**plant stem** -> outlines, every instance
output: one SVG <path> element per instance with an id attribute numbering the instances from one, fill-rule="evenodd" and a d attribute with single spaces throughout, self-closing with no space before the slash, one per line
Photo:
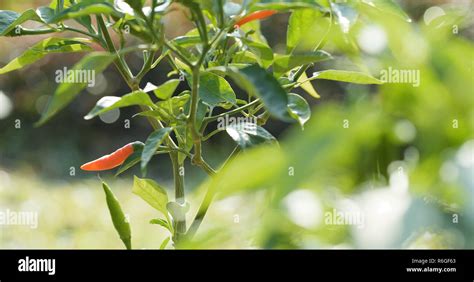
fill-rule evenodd
<path id="1" fill-rule="evenodd" d="M 154 50 L 149 54 L 145 61 L 144 65 L 137 77 L 133 77 L 129 67 L 117 51 L 115 47 L 105 24 L 103 20 L 102 16 L 97 16 L 97 20 L 100 30 L 104 38 L 100 38 L 100 42 L 104 48 L 108 49 L 110 53 L 115 53 L 118 57 L 115 61 L 116 66 L 132 91 L 136 91 L 139 90 L 139 84 L 141 80 L 151 68 L 154 57 Z M 173 169 L 173 175 L 175 187 L 175 201 L 179 204 L 185 206 L 184 174 L 180 173 L 183 164 L 179 162 L 179 149 L 174 142 L 172 138 L 169 135 L 166 142 L 171 150 L 169 153 Z M 181 237 L 183 237 L 186 232 L 186 220 L 185 217 L 176 221 L 173 236 L 175 243 L 178 243 Z M 161 122 L 151 118 L 147 118 L 154 130 L 156 130 L 164 127 Z M 147 110 L 147 107 L 140 106 L 143 111 Z"/>
<path id="2" fill-rule="evenodd" d="M 31 29 L 20 27 L 19 32 L 20 33 L 13 32 L 10 34 L 9 32 L 9 36 L 14 36 L 33 35 L 38 35 L 51 33 L 59 31 L 58 30 L 53 28 L 41 29 Z"/>
<path id="3" fill-rule="evenodd" d="M 258 104 L 261 101 L 257 99 L 245 105 L 235 109 L 228 112 L 223 113 L 215 116 L 205 118 L 204 121 L 206 123 L 214 121 L 220 118 L 222 118 L 228 115 L 238 114 L 238 113 L 251 107 Z"/>
<path id="4" fill-rule="evenodd" d="M 182 206 L 184 206 L 186 202 L 185 201 L 184 177 L 184 173 L 181 173 L 181 168 L 183 164 L 179 162 L 178 152 L 171 152 L 170 155 L 172 162 L 174 180 L 175 190 L 175 201 Z M 175 219 L 175 229 L 174 240 L 177 244 L 181 238 L 186 232 L 186 220 L 185 216 L 182 218 Z"/>
<path id="5" fill-rule="evenodd" d="M 203 162 L 201 152 L 202 154 L 201 141 L 201 136 L 196 127 L 196 119 L 198 103 L 199 97 L 198 97 L 200 77 L 200 65 L 193 67 L 192 72 L 193 81 L 192 79 L 191 100 L 191 106 L 188 121 L 188 127 L 190 130 L 194 145 L 194 155 L 192 161 L 195 165 L 201 166 Z"/>
<path id="6" fill-rule="evenodd" d="M 166 40 L 163 41 L 164 45 L 170 50 L 184 63 L 188 66 L 191 67 L 193 66 L 192 62 L 185 57 L 185 56 L 181 54 L 181 52 L 177 50 L 173 45 Z"/>
<path id="7" fill-rule="evenodd" d="M 104 43 L 106 43 L 100 37 L 94 34 L 92 34 L 88 32 L 78 29 L 66 26 L 63 26 L 64 30 L 65 30 L 82 34 L 88 36 L 92 38 L 97 42 L 100 44 L 105 45 Z"/>
<path id="8" fill-rule="evenodd" d="M 191 240 L 199 228 L 205 216 L 216 193 L 215 189 L 213 189 L 209 188 L 206 193 L 197 213 L 186 235 L 187 239 Z M 228 162 L 236 156 L 240 151 L 240 147 L 236 146 L 233 151 L 223 164 L 220 169 L 224 168 L 228 163 Z"/>
<path id="9" fill-rule="evenodd" d="M 179 152 L 174 151 L 169 153 L 172 165 L 175 190 L 175 201 L 180 205 L 184 206 L 186 202 L 185 198 L 184 177 L 184 173 L 181 173 L 181 169 L 184 165 L 179 160 Z M 177 245 L 186 232 L 186 219 L 184 214 L 182 218 L 175 218 L 173 240 Z M 153 51 L 146 60 L 144 66 L 137 76 L 138 81 L 140 81 L 152 66 L 155 53 Z M 175 49 L 165 40 L 163 40 L 165 46 L 173 52 L 186 64 L 192 65 L 180 52 Z M 153 26 L 154 19 L 153 16 L 155 3 L 153 2 L 151 17 L 151 19 L 146 18 L 143 14 L 141 15 L 144 19 L 152 32 L 154 31 Z M 176 149 L 178 148 L 171 137 L 169 135 L 166 141 L 170 149 Z M 157 121 L 158 127 L 163 128 L 161 122 Z M 154 33 L 153 32 L 155 40 L 159 40 Z"/>
<path id="10" fill-rule="evenodd" d="M 101 15 L 96 16 L 99 28 L 102 33 L 105 40 L 106 48 L 112 53 L 117 55 L 118 57 L 114 62 L 120 72 L 129 86 L 133 90 L 137 90 L 137 84 L 134 80 L 133 76 L 128 66 L 117 51 L 114 45 L 106 26 L 104 21 Z"/>
<path id="11" fill-rule="evenodd" d="M 211 138 L 215 135 L 223 131 L 224 129 L 217 128 L 217 129 L 208 134 L 209 135 L 204 136 L 202 140 L 205 141 L 209 140 Z"/>

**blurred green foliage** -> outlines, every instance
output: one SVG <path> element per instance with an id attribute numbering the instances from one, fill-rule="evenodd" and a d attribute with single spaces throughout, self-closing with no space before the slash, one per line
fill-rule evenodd
<path id="1" fill-rule="evenodd" d="M 339 83 L 313 82 L 323 101 L 313 105 L 313 115 L 303 131 L 296 125 L 288 129 L 277 124 L 270 127 L 284 137 L 279 146 L 264 146 L 240 155 L 219 176 L 200 184 L 202 175 L 194 175 L 188 186 L 197 187 L 189 200 L 199 202 L 208 189 L 216 194 L 195 241 L 184 243 L 184 248 L 474 248 L 474 98 L 472 25 L 455 13 L 442 17 L 443 22 L 428 25 L 422 20 L 409 24 L 395 16 L 391 17 L 372 12 L 371 23 L 359 22 L 353 26 L 347 38 L 334 31 L 335 43 L 328 46 L 331 52 L 350 54 L 350 61 L 337 57 L 335 62 L 317 63 L 314 72 L 337 64 L 368 69 L 373 74 L 390 68 L 418 70 L 420 74 L 419 88 L 409 84 L 386 84 L 377 88 Z M 34 145 L 28 149 L 31 159 L 52 163 L 50 173 L 67 180 L 48 180 L 41 170 L 26 167 L 21 162 L 29 157 L 8 153 L 21 151 L 25 143 L 57 142 L 33 129 L 21 136 L 2 120 L 1 129 L 0 152 L 9 159 L 0 159 L 0 209 L 39 210 L 39 228 L 33 232 L 26 226 L 0 226 L 0 248 L 122 248 L 113 228 L 99 183 L 95 180 L 80 180 L 68 176 L 68 168 L 60 172 L 54 169 L 70 160 L 66 167 L 73 166 L 85 158 L 80 150 L 70 149 L 85 144 L 78 141 L 98 137 L 102 144 L 113 142 L 123 143 L 119 132 L 108 136 L 100 135 L 101 125 L 97 124 L 90 134 L 90 124 L 81 124 L 77 132 L 69 132 L 69 125 L 51 124 L 49 130 L 54 131 L 59 126 L 64 147 L 38 151 Z M 156 212 L 131 193 L 132 180 L 119 179 L 106 179 L 122 204 L 124 212 L 130 215 L 134 239 L 134 248 L 157 247 L 165 237 L 164 230 L 143 220 L 156 217 Z M 380 33 L 387 46 L 372 54 L 359 50 L 357 39 L 368 27 L 374 39 Z M 363 226 L 327 223 L 327 214 L 333 215 L 335 209 L 363 215 Z M 204 149 L 218 156 L 225 148 L 217 142 Z M 282 37 L 275 30 L 268 38 Z M 195 215 L 197 207 L 193 206 L 188 216 Z M 459 33 L 453 33 L 455 25 L 459 25 Z M 18 86 L 10 81 L 10 90 Z M 24 108 L 32 107 L 33 102 L 29 101 Z M 139 128 L 133 134 L 144 135 Z M 99 153 L 87 150 L 91 157 Z M 272 45 L 278 49 L 277 39 Z M 214 163 L 222 161 L 216 156 Z M 32 121 L 37 113 L 30 114 Z"/>

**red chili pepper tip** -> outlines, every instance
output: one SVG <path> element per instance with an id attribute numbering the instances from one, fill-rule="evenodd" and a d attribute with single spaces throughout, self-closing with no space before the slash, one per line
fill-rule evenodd
<path id="1" fill-rule="evenodd" d="M 243 25 L 247 23 L 255 20 L 264 19 L 273 15 L 277 13 L 279 11 L 273 10 L 261 10 L 263 11 L 258 11 L 245 16 L 238 21 L 236 22 L 235 27 L 238 28 Z"/>

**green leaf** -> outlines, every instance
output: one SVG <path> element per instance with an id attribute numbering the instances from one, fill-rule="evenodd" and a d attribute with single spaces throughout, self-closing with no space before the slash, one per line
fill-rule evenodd
<path id="1" fill-rule="evenodd" d="M 352 83 L 359 84 L 383 84 L 383 82 L 375 78 L 368 74 L 364 73 L 351 71 L 331 70 L 326 70 L 319 72 L 315 72 L 309 80 L 320 79 L 332 80 L 337 81 Z"/>
<path id="2" fill-rule="evenodd" d="M 162 213 L 167 219 L 169 218 L 168 213 L 166 206 L 168 202 L 168 197 L 165 189 L 163 188 L 151 179 L 141 179 L 135 176 L 133 185 L 132 192 L 140 197 L 145 201 L 151 206 Z"/>
<path id="3" fill-rule="evenodd" d="M 159 109 L 158 109 L 152 113 L 167 123 L 171 123 L 175 122 L 175 118 L 182 114 L 181 109 L 184 110 L 190 99 L 190 91 L 186 90 L 181 93 L 180 95 L 172 97 L 166 100 L 157 102 L 156 105 Z"/>
<path id="4" fill-rule="evenodd" d="M 248 65 L 257 64 L 262 65 L 262 64 L 258 57 L 253 53 L 249 51 L 236 51 L 232 56 L 232 63 L 235 64 L 244 64 Z M 218 64 L 215 65 L 218 66 Z"/>
<path id="5" fill-rule="evenodd" d="M 13 11 L 4 10 L 0 10 L 0 36 L 8 35 L 7 34 L 21 24 L 29 20 L 37 21 L 42 23 L 42 19 L 38 15 L 35 10 L 30 9 L 20 14 Z"/>
<path id="6" fill-rule="evenodd" d="M 111 96 L 107 96 L 103 97 L 97 102 L 95 106 L 83 119 L 89 120 L 99 115 L 114 109 L 131 106 L 137 105 L 150 106 L 154 106 L 153 102 L 150 98 L 148 94 L 142 91 L 135 91 L 125 95 L 121 97 Z"/>
<path id="7" fill-rule="evenodd" d="M 254 42 L 262 43 L 263 44 L 268 45 L 268 43 L 261 31 L 261 25 L 260 21 L 252 21 L 240 27 L 240 29 L 242 33 L 247 35 L 247 38 L 251 39 Z"/>
<path id="8" fill-rule="evenodd" d="M 154 224 L 159 225 L 169 230 L 169 231 L 173 231 L 172 230 L 169 224 L 166 220 L 159 218 L 154 219 L 150 220 L 149 224 Z"/>
<path id="9" fill-rule="evenodd" d="M 198 104 L 196 116 L 196 128 L 201 128 L 203 121 L 207 114 L 209 109 L 210 108 L 201 101 L 199 101 Z"/>
<path id="10" fill-rule="evenodd" d="M 156 152 L 158 148 L 164 141 L 168 136 L 172 130 L 173 129 L 168 127 L 166 128 L 162 128 L 155 131 L 149 136 L 145 143 L 141 158 L 141 169 L 143 174 L 145 174 L 147 164 L 151 159 L 152 157 Z"/>
<path id="11" fill-rule="evenodd" d="M 125 215 L 122 210 L 121 206 L 118 200 L 115 196 L 112 191 L 106 183 L 102 181 L 102 185 L 106 196 L 106 200 L 113 224 L 122 241 L 128 250 L 132 248 L 131 239 L 131 230 L 130 225 Z"/>
<path id="12" fill-rule="evenodd" d="M 111 15 L 120 18 L 124 15 L 113 8 L 115 7 L 110 2 L 105 0 L 101 1 L 99 0 L 83 0 L 80 2 L 75 4 L 52 17 L 47 23 L 54 23 L 68 19 L 78 18 L 89 15 L 96 14 Z"/>
<path id="13" fill-rule="evenodd" d="M 411 22 L 411 20 L 407 14 L 392 0 L 362 0 L 361 3 L 376 9 L 382 12 L 389 13 L 399 17 L 406 21 Z"/>
<path id="14" fill-rule="evenodd" d="M 115 176 L 117 176 L 121 174 L 135 165 L 140 162 L 143 149 L 144 145 L 140 144 L 136 144 L 134 147 L 134 151 L 133 154 L 128 157 L 122 164 L 119 168 Z"/>
<path id="15" fill-rule="evenodd" d="M 172 41 L 176 44 L 183 48 L 187 48 L 192 47 L 202 42 L 200 36 L 180 36 L 175 38 Z"/>
<path id="16" fill-rule="evenodd" d="M 40 18 L 42 22 L 49 22 L 52 17 L 53 17 L 55 13 L 54 9 L 51 8 L 46 6 L 42 6 L 44 7 L 39 7 L 36 11 L 37 14 Z"/>
<path id="17" fill-rule="evenodd" d="M 209 72 L 201 72 L 200 79 L 199 97 L 203 102 L 211 107 L 215 107 L 224 104 L 228 103 L 232 104 L 236 104 L 236 96 L 233 90 L 228 82 L 223 78 L 219 76 Z"/>
<path id="18" fill-rule="evenodd" d="M 311 112 L 310 107 L 306 100 L 302 97 L 296 94 L 290 93 L 288 96 L 289 104 L 288 102 L 288 107 L 290 111 L 290 115 L 298 121 L 303 129 L 304 129 L 304 124 L 309 120 L 311 116 Z"/>
<path id="19" fill-rule="evenodd" d="M 330 27 L 330 20 L 324 16 L 324 13 L 313 9 L 302 9 L 293 11 L 290 17 L 287 34 L 287 53 L 293 53 L 313 51 L 319 49 L 327 35 Z"/>
<path id="20" fill-rule="evenodd" d="M 276 77 L 279 77 L 283 74 L 296 67 L 308 64 L 327 60 L 332 58 L 330 54 L 324 51 L 316 51 L 312 52 L 309 52 L 301 54 L 281 55 L 277 55 L 273 63 L 273 69 Z"/>
<path id="21" fill-rule="evenodd" d="M 309 82 L 305 71 L 300 77 L 299 76 L 298 82 L 301 83 L 300 87 L 307 93 L 313 97 L 319 100 L 320 96 L 314 88 L 310 80 Z"/>
<path id="22" fill-rule="evenodd" d="M 281 86 L 276 78 L 266 71 L 257 65 L 253 65 L 239 69 L 235 67 L 216 67 L 212 71 L 223 72 L 231 76 L 231 77 L 238 85 L 249 93 L 249 95 L 253 95 L 260 98 L 268 110 L 273 116 L 282 120 L 290 120 L 290 118 L 287 107 L 288 101 L 287 94 Z"/>
<path id="23" fill-rule="evenodd" d="M 87 15 L 86 16 L 78 17 L 74 19 L 75 21 L 86 28 L 87 28 L 88 32 L 92 34 L 94 34 L 96 33 L 94 28 L 92 24 L 91 16 Z"/>
<path id="24" fill-rule="evenodd" d="M 276 142 L 276 138 L 263 128 L 253 123 L 243 122 L 245 123 L 237 123 L 226 126 L 226 131 L 231 138 L 243 149 L 246 149 L 258 145 L 266 143 L 272 143 Z"/>
<path id="25" fill-rule="evenodd" d="M 46 110 L 39 121 L 34 125 L 39 126 L 45 123 L 53 116 L 66 106 L 86 87 L 88 83 L 71 83 L 67 82 L 59 85 L 54 94 Z M 93 75 L 97 75 L 107 68 L 108 65 L 115 59 L 115 55 L 111 55 L 107 53 L 99 52 L 91 53 L 80 60 L 70 71 L 74 72 L 78 70 L 81 74 L 85 71 L 89 71 L 93 72 Z"/>
<path id="26" fill-rule="evenodd" d="M 161 251 L 163 249 L 165 249 L 169 242 L 171 238 L 170 237 L 166 237 L 168 238 L 164 239 L 160 246 Z"/>
<path id="27" fill-rule="evenodd" d="M 267 0 L 263 1 L 254 1 L 255 3 L 250 7 L 249 12 L 252 12 L 262 10 L 269 10 L 286 11 L 294 9 L 310 8 L 311 9 L 322 9 L 322 6 L 317 4 L 312 1 L 291 1 L 271 0 Z"/>
<path id="28" fill-rule="evenodd" d="M 155 96 L 163 100 L 169 99 L 171 97 L 178 86 L 181 80 L 173 79 L 166 82 L 158 87 L 154 91 Z"/>
<path id="29" fill-rule="evenodd" d="M 244 38 L 240 38 L 240 39 L 244 44 L 248 46 L 252 53 L 255 54 L 262 67 L 266 69 L 267 68 L 272 64 L 274 58 L 273 51 L 267 44 L 252 41 Z"/>
<path id="30" fill-rule="evenodd" d="M 90 51 L 93 49 L 84 43 L 88 42 L 88 40 L 84 39 L 48 38 L 31 47 L 18 57 L 9 62 L 9 63 L 0 69 L 0 74 L 7 73 L 24 67 L 31 64 L 47 55 L 51 53 L 74 52 L 79 52 Z"/>

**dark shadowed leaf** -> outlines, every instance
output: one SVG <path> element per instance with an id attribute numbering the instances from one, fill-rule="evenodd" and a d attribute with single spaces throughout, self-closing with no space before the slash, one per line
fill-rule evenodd
<path id="1" fill-rule="evenodd" d="M 153 132 L 148 138 L 145 143 L 141 158 L 141 169 L 143 174 L 145 174 L 147 164 L 155 153 L 160 145 L 161 145 L 168 136 L 172 130 L 172 128 L 162 128 Z"/>
<path id="2" fill-rule="evenodd" d="M 140 162 L 143 149 L 144 145 L 142 144 L 138 144 L 136 145 L 135 145 L 133 154 L 128 157 L 122 164 L 115 175 L 116 177 Z"/>
<path id="3" fill-rule="evenodd" d="M 231 138 L 243 149 L 246 149 L 258 145 L 266 143 L 272 143 L 276 142 L 276 138 L 263 128 L 253 123 L 240 123 L 232 124 L 226 127 L 226 131 Z"/>
<path id="4" fill-rule="evenodd" d="M 237 84 L 251 95 L 261 98 L 268 111 L 275 117 L 287 121 L 291 119 L 289 115 L 287 107 L 288 101 L 287 94 L 278 81 L 278 80 L 265 70 L 257 65 L 252 65 L 240 69 L 235 67 L 217 67 L 212 70 L 218 73 L 224 73 L 230 76 Z"/>
<path id="5" fill-rule="evenodd" d="M 302 97 L 296 94 L 290 93 L 288 96 L 289 104 L 288 102 L 288 107 L 290 111 L 290 115 L 298 121 L 303 129 L 304 129 L 304 124 L 310 119 L 311 115 L 311 111 L 309 105 L 306 100 Z"/>
<path id="6" fill-rule="evenodd" d="M 16 12 L 12 11 L 4 10 L 0 10 L 0 36 L 8 35 L 11 31 L 13 32 L 16 27 L 29 20 L 37 21 L 42 23 L 42 20 L 35 10 L 30 9 L 20 14 Z"/>

